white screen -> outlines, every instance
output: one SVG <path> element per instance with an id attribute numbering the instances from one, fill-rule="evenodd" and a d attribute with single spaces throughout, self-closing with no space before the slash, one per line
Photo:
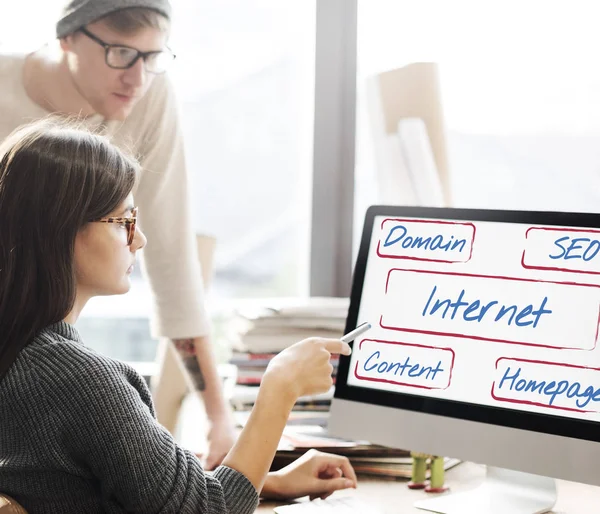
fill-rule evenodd
<path id="1" fill-rule="evenodd" d="M 368 321 L 374 327 L 354 342 L 347 383 L 355 386 L 589 420 L 600 421 L 600 349 L 597 342 L 600 317 L 600 230 L 492 222 L 474 222 L 376 217 L 369 250 L 357 323 Z"/>

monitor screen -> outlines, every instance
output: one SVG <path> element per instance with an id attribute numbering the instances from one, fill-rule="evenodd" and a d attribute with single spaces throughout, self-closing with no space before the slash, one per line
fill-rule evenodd
<path id="1" fill-rule="evenodd" d="M 600 348 L 598 344 L 600 316 L 600 216 L 587 214 L 469 210 L 374 206 L 368 210 L 355 271 L 347 327 L 348 331 L 363 322 L 370 322 L 373 328 L 353 342 L 353 355 L 340 360 L 335 397 L 349 400 L 600 442 Z"/>

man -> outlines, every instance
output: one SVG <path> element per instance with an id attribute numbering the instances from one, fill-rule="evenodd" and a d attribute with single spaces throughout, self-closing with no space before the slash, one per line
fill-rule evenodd
<path id="1" fill-rule="evenodd" d="M 20 125 L 53 113 L 78 116 L 84 124 L 108 135 L 112 141 L 135 155 L 144 167 L 135 195 L 141 228 L 150 236 L 144 258 L 144 267 L 153 292 L 155 313 L 152 325 L 152 336 L 169 338 L 178 350 L 191 381 L 202 394 L 211 425 L 206 466 L 210 470 L 220 463 L 233 444 L 235 438 L 231 413 L 224 398 L 208 336 L 209 326 L 203 303 L 202 281 L 190 215 L 187 174 L 184 159 L 182 133 L 173 91 L 164 73 L 175 57 L 167 46 L 170 12 L 169 0 L 71 0 L 65 7 L 56 27 L 58 42 L 55 48 L 47 47 L 28 55 L 0 55 L 0 141 Z"/>

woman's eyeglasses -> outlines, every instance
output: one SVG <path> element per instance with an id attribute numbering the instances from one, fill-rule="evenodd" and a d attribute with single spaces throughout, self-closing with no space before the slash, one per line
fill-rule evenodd
<path id="1" fill-rule="evenodd" d="M 125 226 L 128 230 L 127 235 L 127 245 L 131 245 L 135 236 L 137 219 L 137 207 L 134 207 L 131 211 L 131 217 L 104 217 L 94 221 L 99 222 L 116 224 L 120 224 Z"/>
<path id="2" fill-rule="evenodd" d="M 157 51 L 142 52 L 134 48 L 122 45 L 118 45 L 108 44 L 90 32 L 85 28 L 82 27 L 79 31 L 95 42 L 102 46 L 105 50 L 105 61 L 108 66 L 115 69 L 126 69 L 131 68 L 141 57 L 144 62 L 144 67 L 147 72 L 155 74 L 161 74 L 165 72 L 176 57 L 169 49 Z"/>

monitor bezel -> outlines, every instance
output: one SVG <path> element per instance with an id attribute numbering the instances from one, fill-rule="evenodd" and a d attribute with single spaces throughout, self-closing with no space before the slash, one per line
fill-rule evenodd
<path id="1" fill-rule="evenodd" d="M 489 424 L 596 442 L 600 442 L 600 423 L 584 420 L 533 412 L 421 396 L 348 385 L 347 380 L 351 357 L 342 356 L 339 362 L 334 397 L 357 402 L 383 406 Z M 374 205 L 367 210 L 359 249 L 353 275 L 349 309 L 346 324 L 346 333 L 356 327 L 374 223 L 377 216 L 423 219 L 432 219 L 483 222 L 495 222 L 519 224 L 589 228 L 600 229 L 600 214 L 541 211 L 520 211 L 397 206 Z"/>

